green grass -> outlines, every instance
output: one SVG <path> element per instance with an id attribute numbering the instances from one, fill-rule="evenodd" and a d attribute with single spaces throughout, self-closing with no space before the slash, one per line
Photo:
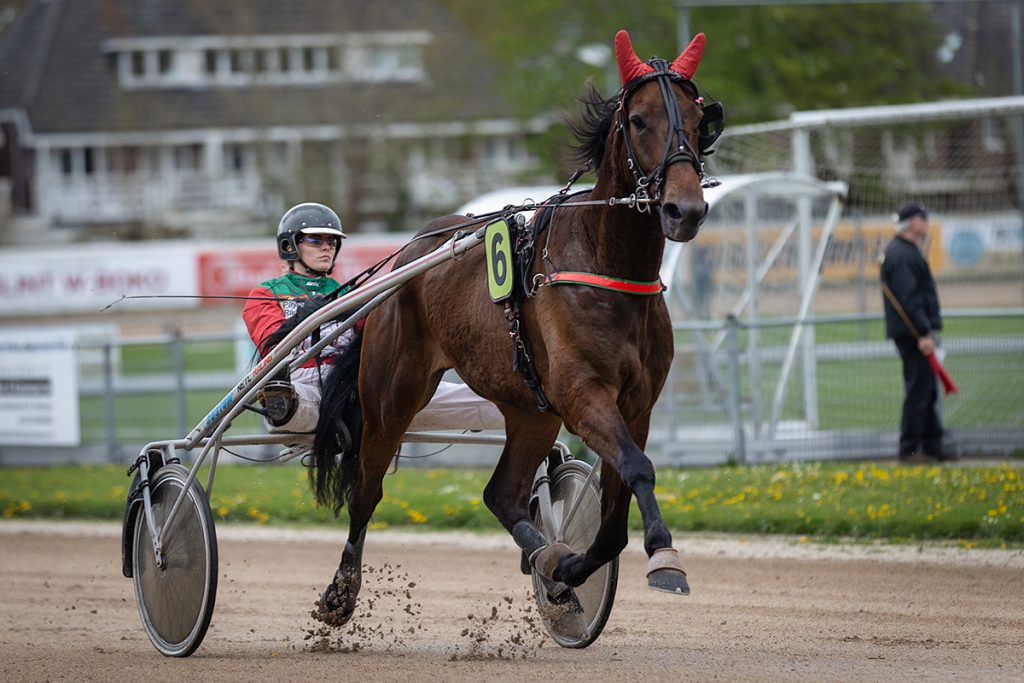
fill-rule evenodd
<path id="1" fill-rule="evenodd" d="M 189 391 L 186 396 L 186 423 L 183 430 L 178 430 L 176 425 L 178 412 L 175 396 L 171 393 L 159 394 L 123 395 L 116 398 L 114 404 L 117 439 L 146 442 L 159 439 L 182 437 L 211 411 L 232 387 L 225 387 L 223 391 Z M 106 437 L 105 400 L 101 397 L 80 398 L 80 419 L 82 439 L 86 442 L 100 442 Z M 238 417 L 232 424 L 232 434 L 262 432 L 257 415 L 247 411 Z"/>
<path id="2" fill-rule="evenodd" d="M 183 361 L 189 372 L 230 371 L 235 368 L 235 345 L 229 341 L 217 342 L 184 342 L 182 346 Z M 120 351 L 122 373 L 129 376 L 150 373 L 173 371 L 174 363 L 171 346 L 163 344 L 142 344 L 122 347 Z"/>
<path id="3" fill-rule="evenodd" d="M 738 468 L 659 470 L 656 494 L 668 526 L 675 531 L 704 531 L 805 535 L 825 539 L 845 537 L 897 540 L 944 540 L 989 547 L 1024 543 L 1024 470 L 1007 466 L 906 466 L 866 463 L 822 463 Z M 6 519 L 120 519 L 129 481 L 122 466 L 63 466 L 47 468 L 6 468 L 0 471 L 0 509 Z M 489 471 L 402 468 L 385 480 L 385 494 L 374 516 L 372 528 L 395 527 L 500 530 L 499 525 L 480 500 Z M 316 508 L 306 482 L 306 469 L 290 465 L 246 465 L 219 467 L 210 503 L 217 521 L 265 524 L 345 524 L 345 517 L 335 521 L 329 510 Z M 641 521 L 635 506 L 630 518 L 631 529 L 640 529 Z"/>

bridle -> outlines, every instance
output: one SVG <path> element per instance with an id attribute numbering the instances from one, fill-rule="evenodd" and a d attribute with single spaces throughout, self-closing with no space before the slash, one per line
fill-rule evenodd
<path id="1" fill-rule="evenodd" d="M 692 81 L 671 70 L 667 61 L 653 58 L 649 63 L 655 70 L 625 84 L 619 94 L 619 104 L 616 113 L 617 124 L 624 141 L 627 166 L 633 175 L 636 186 L 637 207 L 641 212 L 649 210 L 651 204 L 659 204 L 667 170 L 672 164 L 682 162 L 690 164 L 698 175 L 702 189 L 718 186 L 721 182 L 708 176 L 703 167 L 703 157 L 722 132 L 723 111 L 720 104 L 703 105 L 703 101 Z M 629 97 L 642 85 L 651 81 L 657 81 L 668 118 L 668 127 L 662 159 L 658 167 L 649 173 L 645 171 L 636 157 L 628 132 L 626 106 Z M 699 133 L 700 150 L 696 153 L 687 140 L 678 100 L 672 88 L 673 83 L 680 83 L 688 96 L 691 91 L 695 94 L 693 99 L 708 116 L 709 121 L 702 120 Z"/>

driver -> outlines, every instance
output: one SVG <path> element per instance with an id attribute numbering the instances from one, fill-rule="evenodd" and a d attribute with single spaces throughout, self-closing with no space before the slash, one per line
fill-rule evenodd
<path id="1" fill-rule="evenodd" d="M 283 275 L 263 282 L 251 291 L 242 315 L 252 342 L 265 354 L 270 350 L 263 348 L 267 339 L 311 297 L 341 296 L 350 290 L 331 277 L 344 235 L 339 215 L 323 204 L 308 202 L 291 207 L 281 218 L 277 233 L 278 255 L 288 270 Z M 317 358 L 312 358 L 288 376 L 273 378 L 263 388 L 260 397 L 270 429 L 276 432 L 309 432 L 315 430 L 318 419 L 323 365 L 331 366 L 352 343 L 362 326 L 362 320 L 322 350 Z M 410 427 L 412 431 L 504 429 L 504 419 L 495 405 L 477 395 L 466 384 L 441 382 L 430 402 L 414 419 Z M 291 352 L 295 358 L 309 348 L 312 342 L 308 337 Z M 325 337 L 338 323 L 333 321 L 321 326 L 320 334 Z"/>

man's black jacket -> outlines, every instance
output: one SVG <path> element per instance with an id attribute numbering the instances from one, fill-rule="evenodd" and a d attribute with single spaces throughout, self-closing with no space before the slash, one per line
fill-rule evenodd
<path id="1" fill-rule="evenodd" d="M 941 311 L 933 277 L 927 262 L 917 245 L 901 236 L 896 236 L 886 248 L 880 270 L 881 282 L 888 286 L 912 323 L 918 335 L 925 336 L 942 329 Z M 887 336 L 894 339 L 916 336 L 907 327 L 887 298 L 883 296 Z"/>

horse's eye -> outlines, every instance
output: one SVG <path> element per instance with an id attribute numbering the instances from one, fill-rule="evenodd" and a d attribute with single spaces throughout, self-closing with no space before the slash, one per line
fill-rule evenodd
<path id="1" fill-rule="evenodd" d="M 641 116 L 637 114 L 633 114 L 628 118 L 631 124 L 635 130 L 640 131 L 646 128 L 646 124 Z"/>

